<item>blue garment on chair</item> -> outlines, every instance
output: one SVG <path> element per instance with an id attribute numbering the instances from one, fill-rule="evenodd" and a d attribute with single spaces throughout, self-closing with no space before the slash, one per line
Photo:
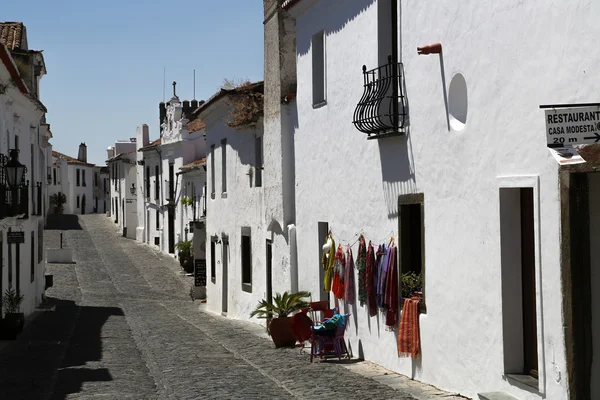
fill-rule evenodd
<path id="1" fill-rule="evenodd" d="M 314 330 L 332 330 L 336 328 L 337 327 L 341 327 L 345 325 L 345 320 L 346 316 L 341 314 L 334 314 L 332 317 L 324 321 L 323 322 L 323 323 L 319 325 L 314 327 Z"/>

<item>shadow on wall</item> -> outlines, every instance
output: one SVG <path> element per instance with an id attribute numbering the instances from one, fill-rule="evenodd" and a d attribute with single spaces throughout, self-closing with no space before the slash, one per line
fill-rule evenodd
<path id="1" fill-rule="evenodd" d="M 78 216 L 73 214 L 48 214 L 47 219 L 45 230 L 83 230 L 79 223 Z"/>
<path id="2" fill-rule="evenodd" d="M 325 13 L 312 22 L 313 26 L 322 26 L 325 30 L 325 36 L 339 31 L 345 27 L 345 25 L 351 21 L 371 6 L 376 0 L 346 0 L 337 7 L 335 12 Z M 298 55 L 304 55 L 308 53 L 310 48 L 310 42 L 311 38 L 304 35 L 297 38 L 296 46 Z"/>
<path id="3" fill-rule="evenodd" d="M 410 129 L 407 129 L 407 134 L 401 137 L 392 137 L 378 140 L 382 174 L 382 188 L 387 209 L 389 219 L 394 219 L 398 217 L 398 196 L 402 194 L 416 193 L 416 186 L 412 148 L 409 135 Z"/>

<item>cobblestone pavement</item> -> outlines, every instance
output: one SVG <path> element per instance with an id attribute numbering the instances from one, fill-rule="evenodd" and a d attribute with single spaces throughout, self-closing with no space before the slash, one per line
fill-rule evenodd
<path id="1" fill-rule="evenodd" d="M 111 220 L 101 215 L 81 216 L 64 234 L 64 244 L 74 250 L 75 265 L 48 265 L 48 273 L 54 274 L 54 287 L 47 291 L 48 301 L 56 306 L 54 311 L 38 312 L 17 341 L 8 343 L 0 353 L 0 399 L 268 399 L 333 397 L 347 399 L 449 399 L 453 396 L 363 362 L 352 362 L 345 365 L 331 362 L 310 363 L 308 356 L 295 349 L 275 349 L 270 341 L 257 332 L 257 325 L 227 319 L 199 311 L 199 302 L 193 302 L 188 294 L 193 280 L 182 275 L 177 261 L 150 248 L 119 236 Z M 56 248 L 59 242 L 58 231 L 46 230 L 46 248 Z"/>

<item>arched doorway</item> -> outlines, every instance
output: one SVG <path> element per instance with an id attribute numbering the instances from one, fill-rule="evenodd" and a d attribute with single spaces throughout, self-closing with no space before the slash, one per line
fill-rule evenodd
<path id="1" fill-rule="evenodd" d="M 82 197 L 81 204 L 81 213 L 82 215 L 85 214 L 86 210 L 86 198 L 85 193 Z"/>

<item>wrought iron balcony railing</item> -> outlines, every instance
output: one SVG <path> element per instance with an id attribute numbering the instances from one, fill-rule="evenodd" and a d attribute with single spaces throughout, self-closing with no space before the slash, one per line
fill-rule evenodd
<path id="1" fill-rule="evenodd" d="M 388 63 L 369 71 L 363 66 L 364 93 L 355 110 L 353 122 L 357 129 L 367 134 L 369 139 L 374 139 L 403 134 L 407 117 L 405 98 L 403 91 L 402 63 L 393 63 L 392 56 L 388 56 Z"/>

